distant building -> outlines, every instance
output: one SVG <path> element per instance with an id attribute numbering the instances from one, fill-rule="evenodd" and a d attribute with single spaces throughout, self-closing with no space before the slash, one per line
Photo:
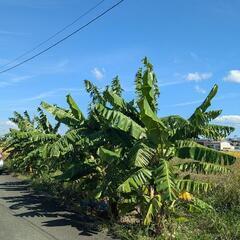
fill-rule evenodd
<path id="1" fill-rule="evenodd" d="M 231 142 L 227 141 L 220 141 L 220 150 L 223 151 L 234 151 L 235 149 L 235 148 L 232 144 L 231 146 Z"/>
<path id="2" fill-rule="evenodd" d="M 235 151 L 240 151 L 240 138 L 238 137 L 234 137 L 236 138 L 229 138 L 228 141 L 232 144 L 230 145 L 234 146 Z"/>
<path id="3" fill-rule="evenodd" d="M 215 141 L 207 139 L 200 139 L 199 141 L 198 139 L 198 143 L 203 145 L 204 146 L 217 150 L 222 151 L 233 151 L 235 150 L 235 146 L 232 145 L 231 142 L 227 140 Z"/>

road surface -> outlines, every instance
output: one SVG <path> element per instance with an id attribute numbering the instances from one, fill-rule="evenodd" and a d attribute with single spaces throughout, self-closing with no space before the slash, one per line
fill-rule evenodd
<path id="1" fill-rule="evenodd" d="M 31 191 L 26 183 L 15 178 L 7 174 L 2 174 L 0 177 L 0 240 L 91 240 L 95 239 L 102 240 L 114 239 L 108 235 L 106 231 L 100 231 L 97 227 L 97 223 L 92 219 L 63 209 L 52 199 L 44 195 L 37 194 Z"/>

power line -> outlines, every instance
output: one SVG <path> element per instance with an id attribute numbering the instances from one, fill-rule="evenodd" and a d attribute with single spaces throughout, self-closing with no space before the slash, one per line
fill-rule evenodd
<path id="1" fill-rule="evenodd" d="M 87 23 L 76 30 L 70 34 L 58 41 L 54 44 L 50 46 L 36 54 L 29 58 L 17 64 L 2 71 L 0 71 L 0 74 L 7 72 L 20 66 L 29 61 L 30 61 L 35 58 L 41 55 L 51 49 L 58 45 L 72 36 L 88 26 L 109 12 L 116 7 L 121 4 L 124 0 L 121 0 L 100 14 L 98 15 Z"/>
<path id="2" fill-rule="evenodd" d="M 10 65 L 11 64 L 22 58 L 30 53 L 34 51 L 43 45 L 48 42 L 73 25 L 77 22 L 82 18 L 84 17 L 94 10 L 106 0 L 102 0 L 95 5 L 89 9 L 81 15 L 78 17 L 73 21 L 58 31 L 45 40 L 41 42 L 34 47 L 32 49 L 28 50 L 22 54 L 10 61 L 5 64 L 0 66 L 0 69 Z"/>

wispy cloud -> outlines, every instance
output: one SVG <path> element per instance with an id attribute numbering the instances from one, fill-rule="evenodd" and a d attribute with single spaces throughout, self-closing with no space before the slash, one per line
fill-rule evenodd
<path id="1" fill-rule="evenodd" d="M 98 69 L 100 68 L 95 67 L 91 72 L 93 75 L 97 80 L 102 80 L 100 79 L 104 78 L 105 72 L 104 68 Z"/>
<path id="2" fill-rule="evenodd" d="M 206 90 L 202 88 L 198 85 L 196 85 L 195 88 L 196 92 L 203 94 L 206 94 Z"/>
<path id="3" fill-rule="evenodd" d="M 62 59 L 62 60 L 54 62 L 55 63 L 48 63 L 47 65 L 43 66 L 39 66 L 35 69 L 33 69 L 34 74 L 39 75 L 51 74 L 55 74 L 66 73 L 64 72 L 68 71 L 68 67 L 70 62 L 68 59 Z"/>
<path id="4" fill-rule="evenodd" d="M 15 85 L 26 80 L 35 77 L 30 75 L 26 75 L 24 76 L 19 76 L 11 77 L 10 79 L 6 80 L 0 81 L 0 88 L 4 88 L 6 87 Z"/>
<path id="5" fill-rule="evenodd" d="M 220 117 L 216 118 L 214 122 L 219 123 L 226 125 L 228 125 L 236 127 L 240 127 L 240 115 L 221 115 L 223 116 L 218 116 Z"/>
<path id="6" fill-rule="evenodd" d="M 200 60 L 200 57 L 198 56 L 199 55 L 194 52 L 190 52 L 190 55 L 193 60 L 198 61 Z"/>
<path id="7" fill-rule="evenodd" d="M 202 102 L 204 100 L 195 100 L 193 101 L 189 101 L 175 104 L 169 105 L 167 106 L 170 107 L 181 107 L 185 106 L 198 104 Z"/>
<path id="8" fill-rule="evenodd" d="M 11 35 L 15 36 L 20 35 L 26 35 L 27 33 L 22 32 L 8 31 L 4 30 L 0 30 L 0 35 Z"/>
<path id="9" fill-rule="evenodd" d="M 16 0 L 1 0 L 1 4 L 4 4 L 16 7 L 21 7 L 38 8 L 44 8 L 55 7 L 59 7 L 59 5 L 62 5 L 61 2 L 60 2 L 56 0 L 50 0 L 52 1 L 46 0 L 37 1 L 29 0 L 20 0 L 22 1 Z"/>
<path id="10" fill-rule="evenodd" d="M 170 105 L 166 105 L 163 107 L 182 107 L 190 105 L 194 105 L 202 103 L 204 99 L 198 100 L 188 101 L 186 102 L 178 103 Z M 214 98 L 214 101 L 219 101 L 225 99 L 232 99 L 239 98 L 240 94 L 238 93 L 230 93 L 232 94 L 228 94 L 217 97 Z"/>
<path id="11" fill-rule="evenodd" d="M 226 81 L 238 83 L 240 83 L 240 70 L 230 70 L 227 75 L 228 76 L 226 76 L 223 78 L 225 82 Z"/>
<path id="12" fill-rule="evenodd" d="M 208 72 L 204 73 L 196 72 L 191 72 L 193 73 L 188 73 L 186 76 L 186 80 L 191 81 L 198 82 L 209 79 L 212 77 L 212 73 Z"/>
<path id="13" fill-rule="evenodd" d="M 27 102 L 32 101 L 45 99 L 58 96 L 62 96 L 67 93 L 79 92 L 79 93 L 83 92 L 84 88 L 60 88 L 49 91 L 43 92 L 31 97 L 19 100 L 21 101 L 19 102 Z"/>
<path id="14" fill-rule="evenodd" d="M 65 69 L 65 67 L 69 64 L 69 60 L 68 59 L 64 59 L 60 61 L 55 65 L 55 67 L 57 70 L 61 70 Z"/>
<path id="15" fill-rule="evenodd" d="M 161 87 L 169 86 L 182 84 L 186 83 L 185 79 L 184 81 L 180 80 L 181 81 L 174 81 L 164 82 L 160 82 L 159 85 Z"/>
<path id="16" fill-rule="evenodd" d="M 178 85 L 186 83 L 186 82 L 185 80 L 182 80 L 178 81 L 170 81 L 162 82 L 164 81 L 159 82 L 158 86 L 162 88 L 163 87 L 171 86 L 176 85 Z M 135 90 L 135 88 L 131 86 L 132 87 L 123 87 L 124 91 L 127 92 L 134 92 Z"/>
<path id="17" fill-rule="evenodd" d="M 1 108 L 0 107 L 0 112 L 7 112 L 9 113 L 10 111 L 10 114 L 15 111 L 20 112 L 22 112 L 26 110 L 29 112 L 34 112 L 36 109 L 36 107 L 31 106 L 27 105 L 29 106 L 23 106 L 15 105 L 11 104 L 9 107 Z M 20 103 L 19 101 L 18 103 Z"/>
<path id="18" fill-rule="evenodd" d="M 16 85 L 22 82 L 32 78 L 38 77 L 42 75 L 54 74 L 58 74 L 66 72 L 68 68 L 69 60 L 67 59 L 63 59 L 63 60 L 56 62 L 53 64 L 49 64 L 46 66 L 38 66 L 38 69 L 31 69 L 31 75 L 16 76 L 16 75 L 9 74 L 5 74 L 5 76 L 1 77 L 0 84 L 0 88 L 3 88 Z M 4 62 L 2 63 L 3 65 L 4 63 Z M 0 61 L 1 62 L 1 58 Z"/>

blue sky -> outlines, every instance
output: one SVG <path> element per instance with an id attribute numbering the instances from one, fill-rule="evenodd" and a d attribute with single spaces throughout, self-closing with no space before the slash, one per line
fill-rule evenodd
<path id="1" fill-rule="evenodd" d="M 16 69 L 4 74 L 0 74 L 0 133 L 4 132 L 12 125 L 8 120 L 14 110 L 21 112 L 26 109 L 33 114 L 42 100 L 62 106 L 66 106 L 65 95 L 70 92 L 85 112 L 87 108 L 88 96 L 84 91 L 83 79 L 89 79 L 101 88 L 110 82 L 114 76 L 119 75 L 125 90 L 125 96 L 130 99 L 133 97 L 133 86 L 134 76 L 144 56 L 148 56 L 153 64 L 158 77 L 161 93 L 159 101 L 159 114 L 163 116 L 171 114 L 179 114 L 187 118 L 204 98 L 215 82 L 219 85 L 219 91 L 212 108 L 223 109 L 223 115 L 218 119 L 218 123 L 234 125 L 237 129 L 234 134 L 240 135 L 240 50 L 239 46 L 240 34 L 239 15 L 240 1 L 236 0 L 170 0 L 166 1 L 150 0 L 126 0 L 123 4 L 101 19 L 67 41 L 38 58 Z M 80 15 L 99 1 L 59 0 L 0 0 L 0 65 L 4 64 L 44 40 Z M 89 20 L 103 9 L 117 2 L 116 0 L 106 0 L 104 4 L 66 32 L 68 33 Z"/>

